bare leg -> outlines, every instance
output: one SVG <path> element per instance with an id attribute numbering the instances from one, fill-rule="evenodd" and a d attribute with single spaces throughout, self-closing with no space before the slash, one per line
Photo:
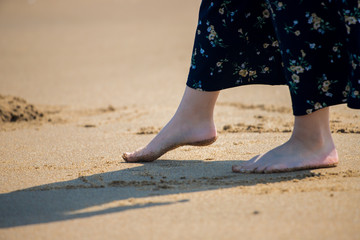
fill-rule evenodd
<path id="1" fill-rule="evenodd" d="M 233 172 L 252 173 L 267 173 L 293 171 L 297 170 L 330 167 L 337 165 L 338 161 L 338 157 L 332 137 L 329 125 L 329 107 L 327 107 L 305 116 L 296 116 L 295 120 L 293 133 L 291 137 L 287 142 L 280 146 L 271 150 L 265 154 L 254 157 L 242 165 L 233 166 Z"/>
<path id="2" fill-rule="evenodd" d="M 123 159 L 128 162 L 147 162 L 155 160 L 168 151 L 183 145 L 189 145 L 204 146 L 213 143 L 216 139 L 217 135 L 213 117 L 213 112 L 216 101 L 220 91 L 208 92 L 203 92 L 186 87 L 182 100 L 174 116 L 168 123 L 147 146 L 131 153 L 123 153 Z"/>

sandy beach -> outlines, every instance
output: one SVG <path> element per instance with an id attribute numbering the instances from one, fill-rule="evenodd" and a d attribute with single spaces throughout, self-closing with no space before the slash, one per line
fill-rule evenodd
<path id="1" fill-rule="evenodd" d="M 236 174 L 231 172 L 231 166 L 268 150 L 286 141 L 291 134 L 293 121 L 289 91 L 286 86 L 248 86 L 222 91 L 215 109 L 215 118 L 219 139 L 212 145 L 203 148 L 184 146 L 166 154 L 153 163 L 126 164 L 121 157 L 122 152 L 134 150 L 148 143 L 173 115 L 184 91 L 188 72 L 200 0 L 115 1 L 87 0 L 62 1 L 58 0 L 1 0 L 0 6 L 0 239 L 182 239 L 360 239 L 360 111 L 340 105 L 331 108 L 331 128 L 341 163 L 333 168 L 269 174 Z"/>

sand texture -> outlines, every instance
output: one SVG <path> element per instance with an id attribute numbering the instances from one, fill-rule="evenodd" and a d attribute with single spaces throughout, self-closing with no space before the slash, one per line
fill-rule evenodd
<path id="1" fill-rule="evenodd" d="M 0 6 L 0 239 L 182 239 L 360 239 L 360 111 L 349 109 L 344 105 L 334 106 L 331 111 L 331 128 L 340 158 L 339 167 L 272 174 L 236 174 L 231 172 L 231 166 L 270 149 L 286 141 L 291 134 L 293 122 L 289 92 L 286 86 L 249 86 L 226 90 L 221 93 L 215 109 L 215 119 L 219 137 L 215 143 L 206 147 L 184 146 L 166 154 L 152 164 L 126 164 L 121 158 L 122 153 L 139 148 L 155 136 L 174 113 L 183 93 L 189 65 L 200 0 L 136 0 L 122 1 L 82 0 L 67 1 L 53 0 L 2 0 Z"/>

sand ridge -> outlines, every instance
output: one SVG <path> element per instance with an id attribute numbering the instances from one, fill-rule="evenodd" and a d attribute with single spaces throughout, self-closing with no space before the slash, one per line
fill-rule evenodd
<path id="1" fill-rule="evenodd" d="M 19 97 L 7 96 L 0 95 L 0 120 L 3 122 L 15 122 L 40 120 L 44 117 L 44 113 L 36 109 L 33 104 L 28 104 L 25 100 Z"/>
<path id="2" fill-rule="evenodd" d="M 73 109 L 62 106 L 39 105 L 29 104 L 25 99 L 14 96 L 4 96 L 0 95 L 0 116 L 3 122 L 0 126 L 0 130 L 13 130 L 19 127 L 25 127 L 38 126 L 45 123 L 50 123 L 54 124 L 61 123 L 73 123 L 78 122 L 81 118 L 83 123 L 78 125 L 87 128 L 93 128 L 100 124 L 107 124 L 112 118 L 112 121 L 121 121 L 119 120 L 131 121 L 147 114 L 147 111 L 136 106 L 131 107 L 125 106 L 118 109 L 111 105 L 102 108 L 88 109 L 83 108 Z M 280 115 L 289 116 L 291 112 L 291 108 L 281 107 L 277 107 L 270 104 L 252 105 L 237 103 L 231 103 L 221 102 L 216 105 L 222 106 L 233 107 L 245 114 L 250 114 L 251 124 L 243 122 L 227 124 L 223 125 L 218 131 L 218 133 L 230 133 L 253 132 L 263 133 L 266 132 L 282 132 L 284 133 L 292 131 L 293 120 Z M 349 133 L 360 134 L 360 119 L 358 115 L 352 115 L 346 114 L 341 116 L 335 112 L 331 115 L 330 125 L 332 133 Z M 161 126 L 143 126 L 136 130 L 129 130 L 139 135 L 147 135 L 156 134 L 161 130 Z M 97 120 L 97 123 L 92 123 L 92 119 L 109 113 L 115 113 L 116 117 L 113 116 Z M 266 112 L 278 114 L 268 116 Z M 8 124 L 9 122 L 14 123 L 23 123 L 21 124 Z M 247 113 L 248 110 L 256 110 L 251 112 Z"/>

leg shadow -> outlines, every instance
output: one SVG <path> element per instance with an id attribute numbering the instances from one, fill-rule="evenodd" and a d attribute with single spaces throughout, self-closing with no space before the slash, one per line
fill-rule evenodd
<path id="1" fill-rule="evenodd" d="M 272 183 L 294 179 L 301 179 L 314 176 L 309 170 L 287 173 L 261 174 L 237 174 L 231 172 L 231 166 L 240 162 L 238 161 L 212 161 L 190 160 L 179 161 L 175 160 L 158 160 L 158 161 L 140 166 L 126 163 L 129 167 L 123 170 L 97 174 L 66 181 L 37 186 L 0 195 L 0 228 L 4 228 L 68 220 L 126 211 L 142 208 L 154 207 L 175 204 L 179 204 L 189 201 L 189 199 L 183 199 L 179 201 L 161 201 L 151 197 L 173 194 L 202 191 L 239 186 L 249 186 L 266 183 Z"/>

